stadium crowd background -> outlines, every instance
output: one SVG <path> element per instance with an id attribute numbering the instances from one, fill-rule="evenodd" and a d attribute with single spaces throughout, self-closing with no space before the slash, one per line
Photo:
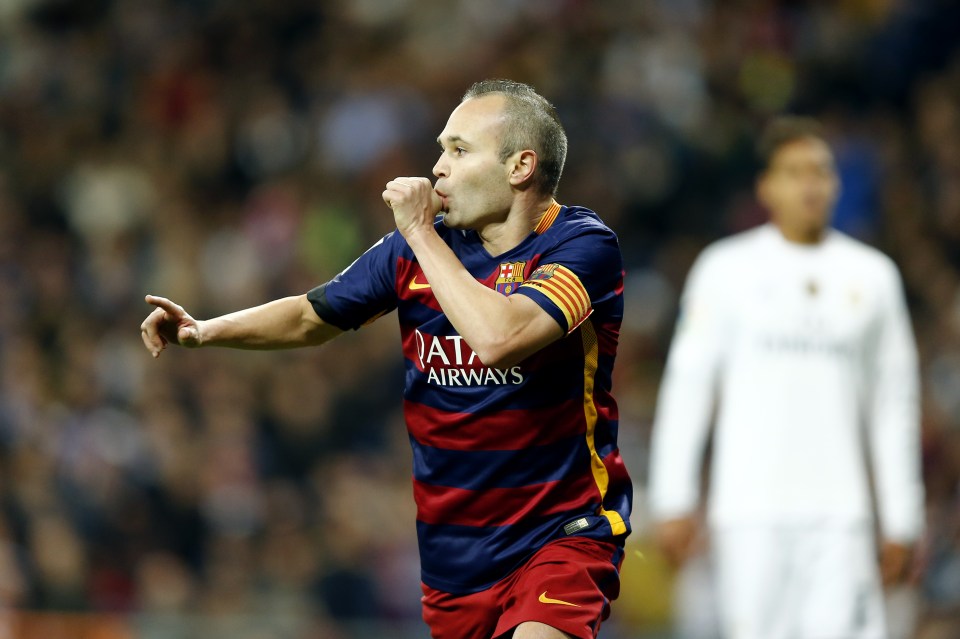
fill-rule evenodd
<path id="1" fill-rule="evenodd" d="M 0 5 L 0 636 L 281 638 L 422 637 L 408 447 L 400 410 L 402 373 L 396 323 L 388 318 L 317 350 L 276 353 L 177 350 L 153 362 L 139 342 L 144 293 L 165 294 L 201 318 L 303 291 L 327 280 L 393 226 L 379 195 L 385 182 L 397 175 L 428 175 L 438 153 L 434 139 L 465 87 L 482 77 L 508 77 L 531 83 L 556 103 L 569 132 L 571 150 L 558 200 L 593 207 L 619 234 L 628 268 L 625 321 L 614 388 L 621 406 L 621 446 L 636 482 L 635 533 L 609 638 L 659 637 L 668 622 L 671 575 L 647 541 L 644 517 L 645 446 L 680 287 L 694 255 L 709 241 L 765 220 L 752 196 L 753 142 L 767 116 L 787 109 L 820 116 L 831 133 L 844 186 L 835 225 L 891 253 L 903 271 L 922 358 L 924 459 L 929 527 L 914 573 L 922 638 L 960 637 L 960 10 L 947 0 L 736 1 L 684 0 L 587 2 L 583 0 L 1 0 Z"/>

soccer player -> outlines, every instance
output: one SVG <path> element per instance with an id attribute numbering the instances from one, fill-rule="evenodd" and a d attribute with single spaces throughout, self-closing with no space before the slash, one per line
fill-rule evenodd
<path id="1" fill-rule="evenodd" d="M 716 400 L 714 441 L 707 512 L 723 636 L 738 639 L 840 639 L 885 637 L 881 582 L 892 583 L 904 577 L 911 548 L 921 531 L 923 491 L 919 465 L 917 356 L 899 275 L 893 262 L 879 252 L 828 227 L 840 186 L 833 156 L 816 120 L 787 116 L 771 122 L 759 145 L 763 169 L 757 181 L 757 197 L 769 212 L 772 222 L 713 244 L 700 255 L 689 275 L 660 393 L 652 441 L 650 491 L 660 539 L 667 556 L 680 563 L 689 555 L 695 534 L 702 454 Z M 866 458 L 871 459 L 881 539 L 876 543 Z"/>
<path id="2" fill-rule="evenodd" d="M 157 357 L 167 344 L 267 349 L 320 344 L 397 308 L 406 367 L 404 409 L 414 460 L 413 479 L 422 570 L 423 615 L 435 639 L 516 639 L 595 638 L 618 593 L 624 539 L 628 535 L 632 488 L 617 448 L 617 407 L 610 390 L 622 311 L 623 268 L 617 238 L 592 210 L 559 204 L 554 198 L 566 156 L 567 138 L 553 107 L 529 86 L 505 80 L 487 80 L 470 87 L 438 138 L 442 152 L 433 170 L 436 179 L 401 177 L 387 183 L 383 196 L 398 226 L 332 280 L 304 294 L 201 322 L 168 299 L 146 296 L 156 308 L 140 326 L 145 346 Z"/>

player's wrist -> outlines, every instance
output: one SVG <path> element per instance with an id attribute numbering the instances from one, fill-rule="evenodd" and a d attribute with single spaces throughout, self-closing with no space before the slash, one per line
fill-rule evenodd
<path id="1" fill-rule="evenodd" d="M 438 237 L 435 229 L 432 224 L 420 224 L 401 232 L 410 247 L 416 252 L 417 248 L 426 246 L 429 241 L 431 235 Z"/>
<path id="2" fill-rule="evenodd" d="M 186 327 L 189 332 L 184 338 L 177 339 L 181 346 L 188 348 L 198 348 L 205 345 L 208 339 L 209 328 L 210 324 L 210 320 L 196 320 L 193 326 Z"/>

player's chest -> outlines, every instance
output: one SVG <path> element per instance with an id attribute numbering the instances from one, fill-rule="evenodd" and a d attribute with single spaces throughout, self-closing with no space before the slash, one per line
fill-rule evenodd
<path id="1" fill-rule="evenodd" d="M 761 339 L 799 339 L 827 341 L 831 343 L 853 345 L 858 343 L 868 335 L 878 313 L 877 290 L 857 274 L 831 268 L 829 264 L 806 268 L 772 268 L 745 278 L 731 301 L 730 314 L 731 320 L 744 335 L 762 336 Z"/>
<path id="2" fill-rule="evenodd" d="M 532 255 L 506 256 L 501 259 L 478 256 L 468 256 L 463 258 L 463 265 L 476 281 L 506 296 L 513 294 L 525 280 L 529 278 L 540 262 L 540 254 Z M 401 308 L 404 302 L 410 302 L 432 306 L 439 313 L 440 308 L 435 299 L 432 287 L 417 261 L 411 261 L 398 270 L 397 279 Z"/>

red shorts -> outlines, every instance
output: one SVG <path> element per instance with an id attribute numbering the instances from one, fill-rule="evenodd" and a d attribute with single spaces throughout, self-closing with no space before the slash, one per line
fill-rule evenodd
<path id="1" fill-rule="evenodd" d="M 623 550 L 614 544 L 581 537 L 565 537 L 547 544 L 515 571 L 486 590 L 466 595 L 455 595 L 433 589 L 423 584 L 423 618 L 430 628 L 433 639 L 493 639 L 511 631 L 522 622 L 538 621 L 581 639 L 595 639 L 602 621 L 610 616 L 610 602 L 620 594 L 619 570 L 623 557 Z"/>

